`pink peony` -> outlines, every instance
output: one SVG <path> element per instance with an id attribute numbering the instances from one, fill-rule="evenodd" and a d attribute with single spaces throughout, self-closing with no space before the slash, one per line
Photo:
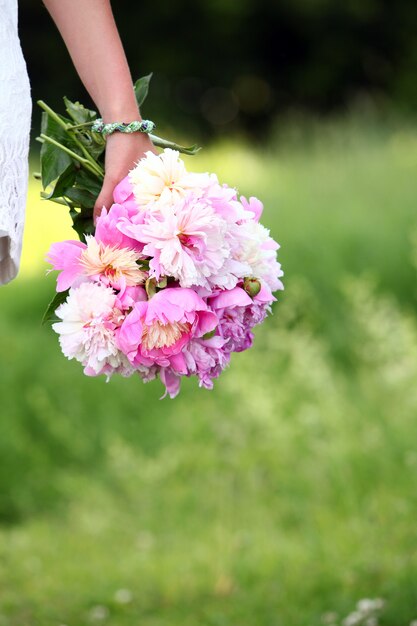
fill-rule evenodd
<path id="1" fill-rule="evenodd" d="M 79 260 L 80 272 L 92 280 L 111 286 L 117 289 L 122 289 L 126 286 L 132 286 L 145 283 L 148 274 L 139 267 L 138 262 L 141 256 L 138 252 L 129 248 L 121 248 L 117 246 L 104 245 L 96 240 L 96 238 L 86 236 L 87 246 L 82 252 Z"/>
<path id="2" fill-rule="evenodd" d="M 216 313 L 219 319 L 218 333 L 227 341 L 226 345 L 226 349 L 231 352 L 241 352 L 251 347 L 253 340 L 253 334 L 251 330 L 254 326 L 264 321 L 270 307 L 270 303 L 275 299 L 266 287 L 253 300 L 241 287 L 237 287 L 229 291 L 226 291 L 210 299 L 210 306 Z M 269 299 L 266 298 L 269 292 Z"/>
<path id="3" fill-rule="evenodd" d="M 226 343 L 225 339 L 217 335 L 210 338 L 193 339 L 184 352 L 184 357 L 187 365 L 188 375 L 193 374 L 198 376 L 200 385 L 208 389 L 213 389 L 213 379 L 217 378 L 230 361 L 230 352 Z"/>
<path id="4" fill-rule="evenodd" d="M 89 280 L 111 286 L 117 289 L 144 283 L 147 278 L 147 273 L 141 270 L 137 262 L 142 256 L 136 251 L 129 248 L 105 245 L 92 236 L 86 236 L 87 244 L 75 241 L 68 241 L 52 244 L 46 259 L 53 265 L 53 269 L 62 270 L 57 279 L 57 292 L 64 291 L 70 287 L 78 285 L 85 280 Z"/>
<path id="5" fill-rule="evenodd" d="M 177 203 L 174 210 L 169 206 L 162 206 L 159 213 L 148 215 L 143 224 L 123 225 L 123 232 L 145 244 L 143 254 L 152 257 L 150 264 L 150 273 L 158 278 L 162 275 L 171 276 L 178 280 L 181 287 L 202 286 L 209 286 L 211 281 L 215 282 L 217 276 L 222 274 L 223 265 L 228 258 L 230 250 L 225 237 L 228 224 L 215 213 L 212 207 L 203 200 L 190 195 Z"/>
<path id="6" fill-rule="evenodd" d="M 119 227 L 120 223 L 130 220 L 139 212 L 134 202 L 127 202 L 124 204 L 113 204 L 108 212 L 104 207 L 101 214 L 97 220 L 95 234 L 95 239 L 102 244 L 113 247 L 126 248 L 139 251 L 144 247 L 135 240 L 122 233 Z"/>
<path id="7" fill-rule="evenodd" d="M 141 364 L 147 366 L 155 364 L 165 367 L 173 365 L 177 369 L 182 369 L 182 359 L 178 356 L 184 347 L 192 337 L 201 337 L 215 328 L 218 322 L 217 317 L 213 312 L 209 310 L 205 302 L 191 289 L 175 288 L 168 288 L 157 292 L 148 302 L 137 302 L 124 321 L 118 333 L 118 344 L 120 348 L 127 356 L 132 364 Z"/>

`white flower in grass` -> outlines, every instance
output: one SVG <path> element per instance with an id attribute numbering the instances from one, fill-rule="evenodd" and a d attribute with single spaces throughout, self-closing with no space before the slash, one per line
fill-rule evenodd
<path id="1" fill-rule="evenodd" d="M 115 601 L 120 604 L 127 604 L 131 603 L 133 599 L 133 595 L 131 591 L 127 589 L 121 589 L 117 590 L 114 597 Z"/>
<path id="2" fill-rule="evenodd" d="M 92 621 L 102 621 L 106 620 L 109 616 L 109 610 L 106 606 L 100 605 L 99 605 L 92 607 L 92 608 L 89 613 L 89 619 Z"/>
<path id="3" fill-rule="evenodd" d="M 83 283 L 77 288 L 71 289 L 67 300 L 57 308 L 56 315 L 63 321 L 55 323 L 52 327 L 58 333 L 62 351 L 68 359 L 75 359 L 84 365 L 87 375 L 98 375 L 104 371 L 109 375 L 112 369 L 122 368 L 126 359 L 116 346 L 115 335 L 114 331 L 115 327 L 114 318 L 119 312 L 115 310 L 116 295 L 112 289 L 96 283 Z"/>
<path id="4" fill-rule="evenodd" d="M 346 617 L 343 621 L 343 626 L 356 626 L 360 624 L 362 620 L 363 616 L 361 612 L 357 611 L 354 611 Z"/>
<path id="5" fill-rule="evenodd" d="M 368 613 L 380 610 L 384 607 L 384 600 L 377 598 L 375 599 L 365 598 L 360 600 L 357 604 L 357 610 L 363 613 Z"/>

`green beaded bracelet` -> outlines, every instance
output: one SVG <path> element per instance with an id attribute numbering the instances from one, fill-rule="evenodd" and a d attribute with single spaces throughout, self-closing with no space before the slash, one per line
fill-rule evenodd
<path id="1" fill-rule="evenodd" d="M 116 131 L 124 133 L 135 133 L 133 132 L 151 133 L 156 126 L 155 123 L 149 120 L 133 121 L 129 123 L 119 122 L 105 124 L 101 118 L 97 118 L 92 125 L 92 130 L 102 134 L 104 138 Z"/>

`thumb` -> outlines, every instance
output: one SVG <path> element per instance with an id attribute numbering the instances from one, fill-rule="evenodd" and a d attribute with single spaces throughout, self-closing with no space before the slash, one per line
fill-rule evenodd
<path id="1" fill-rule="evenodd" d="M 94 207 L 93 218 L 95 225 L 97 219 L 100 215 L 103 207 L 107 209 L 114 203 L 113 198 L 114 183 L 107 177 L 105 177 L 102 188 L 97 199 Z"/>

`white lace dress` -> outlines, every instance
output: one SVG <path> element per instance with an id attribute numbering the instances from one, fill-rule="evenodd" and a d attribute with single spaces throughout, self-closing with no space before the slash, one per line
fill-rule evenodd
<path id="1" fill-rule="evenodd" d="M 17 25 L 17 0 L 0 0 L 0 285 L 12 280 L 18 272 L 21 252 L 28 178 L 28 156 L 31 109 L 30 87 L 25 64 L 18 36 Z"/>

